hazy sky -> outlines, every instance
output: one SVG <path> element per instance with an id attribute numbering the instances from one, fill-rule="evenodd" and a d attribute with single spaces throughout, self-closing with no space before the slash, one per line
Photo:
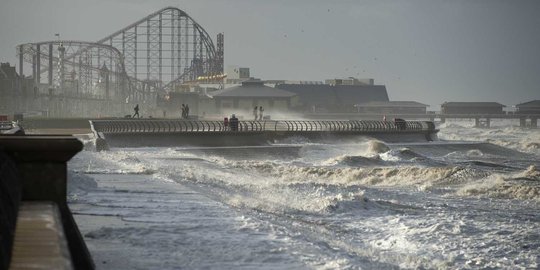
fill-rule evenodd
<path id="1" fill-rule="evenodd" d="M 236 65 L 250 67 L 252 76 L 265 79 L 314 80 L 322 81 L 327 78 L 344 77 L 374 78 L 377 83 L 386 85 L 391 100 L 414 100 L 431 105 L 430 110 L 438 110 L 444 101 L 495 101 L 510 106 L 527 101 L 540 98 L 540 1 L 464 0 L 415 0 L 411 1 L 357 0 L 306 0 L 302 1 L 236 0 L 219 1 L 199 0 L 180 1 L 112 0 L 0 0 L 0 61 L 18 64 L 15 52 L 16 44 L 55 39 L 54 34 L 60 32 L 62 39 L 96 41 L 163 7 L 174 6 L 182 9 L 204 27 L 214 40 L 217 33 L 225 32 L 225 65 Z"/>

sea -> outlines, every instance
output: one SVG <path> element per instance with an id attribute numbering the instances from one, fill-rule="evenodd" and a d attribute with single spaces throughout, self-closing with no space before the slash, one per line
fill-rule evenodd
<path id="1" fill-rule="evenodd" d="M 439 141 L 414 143 L 387 143 L 363 136 L 353 140 L 316 142 L 298 136 L 263 147 L 228 147 L 198 148 L 194 147 L 118 148 L 100 152 L 93 151 L 91 141 L 85 141 L 86 148 L 68 163 L 68 201 L 97 269 L 540 269 L 540 129 L 520 128 L 516 122 L 503 120 L 492 122 L 491 128 L 474 128 L 474 122 L 459 121 L 437 124 Z"/>

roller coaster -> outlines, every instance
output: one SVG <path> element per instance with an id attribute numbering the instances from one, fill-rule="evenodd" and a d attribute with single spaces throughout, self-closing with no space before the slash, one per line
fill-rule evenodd
<path id="1" fill-rule="evenodd" d="M 22 44 L 17 46 L 17 54 L 19 58 L 19 74 L 24 74 L 24 63 L 30 63 L 32 77 L 39 91 L 52 95 L 127 103 L 150 102 L 156 100 L 156 95 L 164 95 L 185 82 L 202 78 L 218 78 L 223 72 L 223 34 L 218 34 L 216 47 L 204 28 L 185 12 L 175 7 L 165 7 L 95 42 L 64 40 L 46 41 Z"/>

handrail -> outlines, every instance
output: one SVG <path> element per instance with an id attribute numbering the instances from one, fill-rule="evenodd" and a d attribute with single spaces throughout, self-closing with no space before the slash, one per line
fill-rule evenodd
<path id="1" fill-rule="evenodd" d="M 434 131 L 435 127 L 433 123 L 429 121 L 407 121 L 403 122 L 360 120 L 341 121 L 337 120 L 315 120 L 311 121 L 301 120 L 284 120 L 280 121 L 238 121 L 238 132 L 261 132 L 276 131 L 299 132 L 307 133 L 314 132 L 343 132 L 354 133 L 377 132 L 381 133 L 388 132 L 427 132 Z M 219 121 L 181 120 L 137 119 L 114 119 L 112 120 L 92 120 L 91 123 L 96 132 L 109 133 L 182 133 L 198 132 L 211 133 L 228 131 L 223 122 Z"/>

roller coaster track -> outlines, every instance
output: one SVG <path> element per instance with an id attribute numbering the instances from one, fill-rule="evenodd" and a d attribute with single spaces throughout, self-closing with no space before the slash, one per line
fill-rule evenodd
<path id="1" fill-rule="evenodd" d="M 97 74 L 107 63 L 110 70 L 114 62 L 119 67 L 110 71 L 119 77 L 124 76 L 128 89 L 117 90 L 121 92 L 129 92 L 136 100 L 138 96 L 173 90 L 178 85 L 186 81 L 191 81 L 200 76 L 210 76 L 223 73 L 223 60 L 222 53 L 217 53 L 214 44 L 205 29 L 185 12 L 175 7 L 165 7 L 95 42 L 72 41 L 68 40 L 58 41 L 47 41 L 23 44 L 17 46 L 22 72 L 22 61 L 32 63 L 34 77 L 37 83 L 43 83 L 40 74 L 48 72 L 48 84 L 52 87 L 53 81 L 50 77 L 59 78 L 56 68 L 60 62 L 70 66 L 74 70 L 89 70 Z M 76 49 L 68 50 L 62 58 L 55 55 L 62 45 L 76 47 Z M 82 54 L 87 58 L 94 58 L 92 62 L 80 62 Z M 95 74 L 89 77 L 97 79 Z"/>
<path id="2" fill-rule="evenodd" d="M 100 39 L 97 43 L 110 45 L 116 47 L 123 53 L 128 75 L 135 78 L 141 78 L 141 76 L 146 80 L 154 80 L 160 82 L 162 86 L 171 86 L 171 83 L 177 82 L 181 83 L 186 79 L 192 80 L 198 76 L 223 72 L 216 68 L 216 60 L 216 49 L 206 30 L 185 12 L 175 7 L 166 7 L 151 14 L 106 37 Z"/>

